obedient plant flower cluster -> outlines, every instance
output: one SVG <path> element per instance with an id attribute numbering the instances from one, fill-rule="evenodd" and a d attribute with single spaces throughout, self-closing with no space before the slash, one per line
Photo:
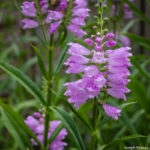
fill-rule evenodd
<path id="1" fill-rule="evenodd" d="M 44 132 L 44 116 L 41 114 L 37 112 L 35 112 L 33 116 L 28 116 L 25 121 L 25 122 L 37 137 L 43 146 L 44 138 L 43 134 Z M 65 138 L 67 134 L 67 131 L 64 127 L 59 133 L 54 140 L 50 145 L 48 148 L 50 150 L 60 150 L 64 149 L 64 148 L 67 144 L 67 143 L 62 141 L 64 138 L 65 140 Z M 50 121 L 49 124 L 50 125 L 48 133 L 48 138 L 50 138 L 50 137 L 54 131 L 61 122 L 57 120 L 53 120 L 55 121 Z M 37 144 L 32 138 L 31 140 L 32 143 L 35 147 Z"/>
<path id="2" fill-rule="evenodd" d="M 69 2 L 66 0 L 59 0 L 59 3 L 55 5 L 56 1 L 52 1 L 50 5 L 49 6 L 48 0 L 41 0 L 39 4 L 40 12 L 40 13 L 42 16 L 42 18 L 45 18 L 44 21 L 45 24 L 50 24 L 50 28 L 49 30 L 50 34 L 52 34 L 56 31 L 63 21 L 64 18 L 64 20 L 66 19 L 68 4 Z M 86 32 L 83 31 L 80 27 L 80 26 L 84 26 L 86 25 L 85 20 L 89 15 L 89 9 L 85 8 L 87 7 L 87 3 L 86 0 L 75 0 L 73 3 L 73 9 L 71 9 L 71 16 L 69 13 L 69 23 L 67 19 L 66 21 L 67 29 L 71 32 L 75 34 L 78 38 L 82 38 L 83 35 L 86 35 Z M 25 1 L 21 7 L 22 9 L 22 14 L 28 18 L 26 18 L 22 20 L 23 28 L 24 29 L 30 28 L 28 29 L 34 28 L 40 25 L 41 23 L 39 19 L 39 15 L 34 1 L 30 2 L 29 1 Z"/>
<path id="3" fill-rule="evenodd" d="M 130 80 L 126 77 L 130 75 L 130 73 L 127 67 L 131 66 L 129 58 L 132 54 L 128 51 L 132 48 L 128 47 L 115 48 L 116 44 L 114 40 L 114 33 L 107 33 L 106 35 L 102 35 L 101 36 L 99 32 L 94 39 L 90 38 L 85 39 L 85 43 L 91 47 L 91 50 L 90 50 L 83 46 L 77 43 L 69 43 L 70 47 L 67 53 L 71 55 L 65 63 L 65 65 L 69 66 L 66 72 L 68 74 L 73 73 L 71 74 L 76 74 L 80 73 L 84 74 L 82 78 L 76 81 L 65 83 L 67 89 L 64 95 L 69 96 L 68 102 L 74 104 L 74 107 L 79 108 L 80 105 L 85 103 L 88 99 L 92 99 L 99 96 L 98 95 L 102 91 L 117 99 L 122 99 L 126 100 L 125 92 L 126 93 L 130 92 L 126 85 Z M 106 102 L 101 102 L 105 111 L 107 115 L 117 120 L 120 115 L 121 110 L 112 106 L 104 103 Z"/>
<path id="4" fill-rule="evenodd" d="M 124 3 L 123 5 L 122 7 L 121 1 L 122 0 L 113 0 L 112 10 L 111 14 L 117 16 L 121 15 L 120 14 L 120 12 L 122 9 L 120 8 L 123 7 L 123 14 L 125 19 L 132 19 L 133 17 L 133 11 L 130 9 L 128 4 Z M 132 2 L 135 0 L 128 0 Z"/>

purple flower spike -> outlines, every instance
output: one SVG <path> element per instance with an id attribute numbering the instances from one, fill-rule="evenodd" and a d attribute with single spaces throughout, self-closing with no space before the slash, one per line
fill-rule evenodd
<path id="1" fill-rule="evenodd" d="M 22 3 L 24 4 L 21 6 L 22 10 L 22 14 L 23 14 L 28 17 L 32 17 L 36 16 L 36 13 L 35 2 L 30 2 L 26 1 Z"/>
<path id="2" fill-rule="evenodd" d="M 89 39 L 91 38 L 86 38 L 84 41 L 87 45 L 92 46 L 94 44 L 93 40 Z"/>
<path id="3" fill-rule="evenodd" d="M 116 44 L 116 42 L 112 40 L 105 42 L 105 45 L 108 47 L 114 47 Z"/>
<path id="4" fill-rule="evenodd" d="M 103 107 L 107 115 L 111 117 L 116 120 L 118 120 L 119 115 L 120 117 L 121 110 L 112 106 L 107 104 L 103 104 Z"/>
<path id="5" fill-rule="evenodd" d="M 23 19 L 22 21 L 23 29 L 27 29 L 28 28 L 29 29 L 37 27 L 39 25 L 38 22 L 35 21 L 31 19 Z"/>
<path id="6" fill-rule="evenodd" d="M 107 39 L 113 39 L 114 38 L 114 34 L 112 33 L 107 33 L 106 36 Z"/>

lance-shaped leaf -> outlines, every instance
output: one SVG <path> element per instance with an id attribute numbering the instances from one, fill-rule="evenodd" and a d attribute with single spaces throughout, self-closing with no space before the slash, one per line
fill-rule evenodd
<path id="1" fill-rule="evenodd" d="M 5 103 L 0 102 L 1 111 L 3 120 L 5 125 L 8 130 L 18 143 L 21 147 L 25 144 L 28 144 L 29 147 L 31 147 L 31 142 L 29 137 L 30 137 L 36 141 L 39 145 L 40 147 L 41 145 L 41 144 L 39 140 L 38 140 L 36 136 L 29 128 L 25 123 L 22 117 L 17 113 L 8 105 L 4 104 Z"/>
<path id="2" fill-rule="evenodd" d="M 62 110 L 57 107 L 50 107 L 50 109 L 56 113 L 57 113 L 60 118 L 60 119 L 64 125 L 70 132 L 74 138 L 79 149 L 81 150 L 85 150 L 85 147 L 81 137 L 78 129 L 76 124 L 72 118 L 68 115 L 68 113 Z"/>
<path id="3" fill-rule="evenodd" d="M 41 92 L 38 86 L 30 79 L 18 69 L 14 67 L 13 66 L 6 63 L 2 61 L 0 61 L 0 68 L 2 69 L 11 76 L 17 81 L 30 93 L 44 105 L 46 105 L 46 103 L 44 97 Z"/>
<path id="4" fill-rule="evenodd" d="M 48 79 L 48 75 L 44 64 L 43 60 L 41 56 L 38 48 L 32 45 L 31 45 L 34 50 L 35 50 L 38 60 L 38 64 L 41 72 L 43 76 L 47 79 Z"/>

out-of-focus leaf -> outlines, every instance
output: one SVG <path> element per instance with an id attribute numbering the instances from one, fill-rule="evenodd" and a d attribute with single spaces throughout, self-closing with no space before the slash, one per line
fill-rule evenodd
<path id="1" fill-rule="evenodd" d="M 2 120 L 4 124 L 5 125 L 9 132 L 16 141 L 17 142 L 19 147 L 23 150 L 25 150 L 27 145 L 31 144 L 30 143 L 30 142 L 29 140 L 26 144 L 27 139 L 28 139 L 26 135 L 23 135 L 23 133 L 20 133 L 19 129 L 19 125 L 18 127 L 12 119 L 11 121 L 11 117 L 6 113 L 8 112 L 5 112 L 1 107 Z"/>
<path id="2" fill-rule="evenodd" d="M 122 112 L 121 115 L 120 119 L 121 119 L 124 124 L 125 126 L 126 124 L 126 126 L 131 133 L 133 134 L 137 134 L 137 133 L 136 129 L 130 121 L 130 118 L 129 120 L 128 115 Z"/>
<path id="3" fill-rule="evenodd" d="M 129 103 L 125 103 L 121 105 L 121 108 L 124 109 L 125 107 L 138 103 L 136 102 L 127 102 Z"/>
<path id="4" fill-rule="evenodd" d="M 1 52 L 0 56 L 0 60 L 5 60 L 9 54 L 12 50 L 13 49 L 9 48 L 5 50 L 6 51 Z"/>
<path id="5" fill-rule="evenodd" d="M 10 117 L 6 119 L 9 120 L 10 123 L 9 122 L 9 126 L 10 124 L 15 125 L 16 123 L 16 126 L 18 126 L 21 130 L 20 131 L 24 132 L 24 134 L 31 136 L 39 145 L 40 147 L 41 145 L 41 144 L 39 140 L 38 140 L 36 136 L 29 128 L 25 123 L 22 117 L 17 113 L 8 105 L 4 104 L 5 103 L 0 102 L 0 105 L 3 111 L 1 112 L 4 114 L 3 112 L 5 111 L 5 115 L 7 113 L 9 117 L 10 115 Z M 17 130 L 18 128 L 16 127 L 16 128 Z M 28 139 L 30 142 L 29 138 Z"/>
<path id="6" fill-rule="evenodd" d="M 65 45 L 62 50 L 58 59 L 58 61 L 55 68 L 54 73 L 54 75 L 58 75 L 57 74 L 60 70 L 65 60 L 67 53 L 68 47 L 69 49 L 68 43 L 72 41 L 74 36 L 72 35 L 74 34 L 70 34 L 65 42 L 65 44 L 63 45 Z"/>
<path id="7" fill-rule="evenodd" d="M 45 105 L 46 103 L 44 97 L 41 92 L 37 85 L 30 79 L 26 76 L 21 71 L 14 67 L 2 61 L 0 61 L 0 68 L 2 69 L 11 76 L 15 79 L 29 92 L 37 99 L 43 104 Z"/>
<path id="8" fill-rule="evenodd" d="M 132 20 L 123 28 L 121 32 L 125 33 L 128 32 L 128 31 L 135 23 L 139 21 L 139 19 L 134 19 Z"/>
<path id="9" fill-rule="evenodd" d="M 83 123 L 89 130 L 90 131 L 92 132 L 92 128 L 90 126 L 82 117 L 72 106 L 70 103 L 66 102 L 67 105 L 70 109 L 77 117 L 78 119 L 79 117 L 79 121 L 80 119 Z"/>
<path id="10" fill-rule="evenodd" d="M 142 106 L 141 107 L 147 112 L 149 112 L 149 102 L 147 98 L 146 91 L 145 93 L 146 90 L 143 84 L 139 82 L 134 78 L 131 78 L 131 81 L 128 85 L 129 89 L 131 89 L 131 90 L 135 97 L 136 95 L 138 103 Z"/>
<path id="11" fill-rule="evenodd" d="M 64 125 L 70 132 L 73 136 L 77 144 L 79 149 L 81 150 L 85 150 L 85 147 L 79 132 L 76 124 L 72 118 L 68 115 L 68 113 L 62 110 L 57 107 L 51 107 L 49 108 L 60 116 L 60 119 Z"/>
<path id="12" fill-rule="evenodd" d="M 150 75 L 145 71 L 147 70 L 143 70 L 145 69 L 141 67 L 138 63 L 136 59 L 132 58 L 131 59 L 132 64 L 139 70 L 139 71 L 149 82 L 150 80 Z"/>
<path id="13" fill-rule="evenodd" d="M 31 59 L 27 61 L 21 68 L 21 69 L 24 73 L 27 69 L 28 71 L 28 68 L 37 62 L 37 58 L 35 57 L 31 58 L 29 58 Z"/>
<path id="14" fill-rule="evenodd" d="M 128 0 L 124 0 L 124 2 L 126 2 L 134 12 L 138 17 L 139 15 L 139 18 L 149 25 L 150 25 L 150 20 L 144 15 L 146 14 L 144 14 L 136 7 L 135 6 L 133 3 Z"/>
<path id="15" fill-rule="evenodd" d="M 63 127 L 63 126 L 62 122 L 61 124 L 59 124 L 55 130 L 53 132 L 48 140 L 48 145 L 50 145 L 53 141 L 54 139 L 55 141 L 56 136 L 59 134 Z"/>
<path id="16" fill-rule="evenodd" d="M 131 40 L 135 42 L 141 46 L 145 48 L 146 51 L 147 49 L 150 53 L 150 40 L 146 38 L 132 34 L 128 33 L 121 33 L 124 35 L 131 39 Z"/>
<path id="17" fill-rule="evenodd" d="M 46 79 L 48 79 L 48 75 L 46 69 L 42 58 L 39 52 L 39 49 L 36 47 L 32 45 L 31 44 L 32 47 L 35 51 L 37 55 L 38 60 L 38 64 L 43 75 Z"/>
<path id="18" fill-rule="evenodd" d="M 134 139 L 139 138 L 145 138 L 147 137 L 142 135 L 136 134 L 134 134 L 134 135 L 122 137 L 123 138 L 119 138 L 112 141 L 106 145 L 102 145 L 98 150 L 107 150 L 111 148 L 113 146 L 114 148 L 115 145 L 120 143 L 123 142 Z"/>
<path id="19" fill-rule="evenodd" d="M 30 101 L 26 101 L 22 102 L 21 103 L 16 105 L 15 107 L 14 105 L 14 109 L 18 112 L 23 109 L 31 107 L 37 107 L 37 101 L 31 100 Z"/>
<path id="20" fill-rule="evenodd" d="M 106 115 L 105 115 L 103 119 L 101 120 L 100 124 L 100 128 L 102 128 L 110 119 L 111 121 L 111 117 L 110 117 Z"/>

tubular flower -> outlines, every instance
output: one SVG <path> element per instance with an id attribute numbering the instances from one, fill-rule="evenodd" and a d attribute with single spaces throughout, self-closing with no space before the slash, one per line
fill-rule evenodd
<path id="1" fill-rule="evenodd" d="M 108 33 L 102 36 L 98 36 L 94 39 L 87 38 L 83 41 L 88 45 L 91 46 L 91 50 L 88 49 L 81 45 L 77 43 L 69 43 L 70 47 L 67 53 L 71 55 L 64 64 L 69 66 L 65 73 L 69 74 L 71 73 L 76 74 L 81 73 L 83 74 L 82 78 L 76 81 L 65 83 L 65 85 L 67 88 L 65 95 L 70 97 L 68 100 L 69 103 L 73 103 L 75 107 L 79 108 L 80 105 L 85 103 L 88 99 L 92 99 L 98 95 L 102 89 L 107 92 L 107 94 L 118 99 L 122 99 L 126 100 L 125 92 L 126 93 L 130 92 L 126 85 L 130 81 L 127 77 L 130 73 L 127 67 L 131 66 L 129 57 L 133 55 L 129 52 L 131 48 L 127 47 L 115 48 L 116 43 L 113 39 L 115 35 L 112 33 Z M 121 112 L 115 108 L 106 104 L 103 104 L 106 114 L 110 116 L 115 119 L 117 119 Z M 111 112 L 115 111 L 113 116 Z M 112 111 L 111 110 L 112 107 Z"/>
<path id="2" fill-rule="evenodd" d="M 43 137 L 44 129 L 44 118 L 40 113 L 36 112 L 35 112 L 33 116 L 28 116 L 25 121 L 25 122 L 29 127 L 35 134 L 43 146 L 44 135 Z M 55 150 L 63 150 L 64 148 L 67 144 L 67 143 L 62 141 L 64 138 L 65 140 L 65 138 L 67 134 L 67 130 L 64 128 L 63 128 L 56 137 L 54 141 L 49 145 L 48 149 Z M 49 122 L 50 126 L 48 134 L 48 138 L 50 138 L 51 135 L 57 127 L 61 122 L 57 120 L 53 121 L 51 121 Z M 32 144 L 36 146 L 37 144 L 32 138 L 31 140 Z"/>

